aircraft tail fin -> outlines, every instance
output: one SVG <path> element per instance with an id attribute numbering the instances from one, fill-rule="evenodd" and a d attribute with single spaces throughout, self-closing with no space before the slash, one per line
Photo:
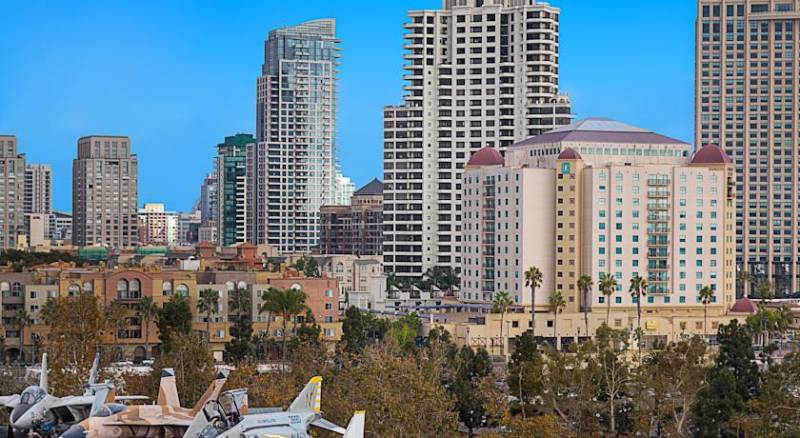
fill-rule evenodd
<path id="1" fill-rule="evenodd" d="M 226 381 L 228 376 L 227 372 L 219 371 L 213 381 L 192 409 L 192 412 L 195 414 L 201 411 L 206 403 L 210 400 L 213 400 L 218 398 Z"/>
<path id="2" fill-rule="evenodd" d="M 115 389 L 109 382 L 99 384 L 92 384 L 89 389 L 94 392 L 94 399 L 91 406 L 90 416 L 95 416 L 100 408 L 107 403 L 113 402 L 115 395 Z"/>
<path id="3" fill-rule="evenodd" d="M 356 411 L 348 424 L 347 428 L 342 438 L 364 438 L 365 420 L 365 411 Z"/>
<path id="4" fill-rule="evenodd" d="M 292 403 L 289 408 L 288 412 L 310 412 L 321 413 L 321 400 L 322 380 L 322 376 L 314 376 L 309 382 L 298 396 Z"/>
<path id="5" fill-rule="evenodd" d="M 48 390 L 48 371 L 47 356 L 47 352 L 42 355 L 41 369 L 39 387 L 43 389 L 47 392 Z"/>
<path id="6" fill-rule="evenodd" d="M 157 404 L 163 406 L 167 406 L 179 408 L 181 407 L 176 385 L 175 374 L 173 368 L 166 368 L 162 370 L 161 375 Z"/>
<path id="7" fill-rule="evenodd" d="M 99 367 L 100 355 L 98 351 L 95 356 L 93 363 L 88 379 L 88 383 L 85 395 L 92 395 L 92 387 L 97 384 L 99 371 Z"/>

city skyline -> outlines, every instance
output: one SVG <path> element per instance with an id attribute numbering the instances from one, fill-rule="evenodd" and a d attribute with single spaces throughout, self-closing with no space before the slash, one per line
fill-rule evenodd
<path id="1" fill-rule="evenodd" d="M 188 9 L 185 4 L 164 6 L 159 10 L 128 4 L 106 9 L 79 3 L 71 7 L 13 3 L 0 7 L 11 23 L 0 31 L 0 50 L 16 68 L 0 72 L 0 82 L 8 87 L 0 96 L 0 132 L 16 136 L 29 161 L 50 163 L 53 167 L 53 207 L 58 210 L 70 210 L 70 170 L 76 139 L 93 133 L 130 135 L 141 161 L 140 202 L 164 202 L 170 210 L 187 211 L 199 196 L 198 185 L 211 168 L 218 139 L 238 132 L 255 133 L 253 91 L 263 57 L 262 43 L 269 30 L 316 18 L 335 17 L 342 46 L 338 140 L 343 173 L 360 186 L 375 177 L 382 178 L 382 109 L 385 104 L 402 100 L 402 35 L 408 9 L 439 9 L 439 0 L 426 0 L 379 6 L 370 23 L 360 21 L 360 8 L 347 4 L 331 5 L 313 1 L 303 8 L 280 5 L 265 13 L 267 7 L 248 4 L 235 10 L 203 3 Z M 677 5 L 639 5 L 629 1 L 603 6 L 568 0 L 549 2 L 562 9 L 560 91 L 570 94 L 576 117 L 605 116 L 621 119 L 688 141 L 692 141 L 694 2 Z M 114 28 L 118 33 L 100 39 L 64 28 L 66 20 L 118 20 L 124 16 L 126 21 Z M 207 32 L 206 27 L 224 20 L 237 20 L 236 34 Z M 648 25 L 637 18 L 656 13 L 665 19 Z M 603 50 L 624 40 L 627 50 Z M 651 51 L 653 44 L 674 46 L 673 50 Z M 174 174 L 174 161 L 184 161 L 181 175 Z M 25 31 L 35 18 L 37 33 Z M 115 108 L 103 107 L 102 102 L 115 100 Z M 171 20 L 169 29 L 156 25 Z M 645 31 L 646 38 L 631 39 Z M 144 19 L 153 14 L 153 23 Z M 174 189 L 163 193 L 165 185 Z"/>

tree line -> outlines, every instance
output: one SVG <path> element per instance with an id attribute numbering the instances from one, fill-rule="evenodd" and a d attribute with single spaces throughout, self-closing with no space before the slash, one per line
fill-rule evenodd
<path id="1" fill-rule="evenodd" d="M 226 348 L 226 362 L 234 366 L 227 388 L 248 387 L 251 406 L 286 406 L 312 375 L 322 375 L 325 382 L 323 408 L 330 419 L 345 423 L 356 409 L 368 409 L 367 436 L 452 436 L 482 432 L 483 436 L 791 436 L 800 434 L 800 356 L 789 353 L 781 363 L 773 363 L 771 355 L 762 353 L 763 369 L 758 368 L 752 340 L 767 347 L 761 351 L 789 350 L 781 341 L 788 326 L 786 309 L 769 309 L 764 305 L 742 325 L 734 321 L 717 329 L 718 349 L 711 349 L 702 337 L 689 338 L 644 352 L 630 344 L 635 335 L 627 330 L 614 330 L 603 324 L 592 339 L 562 351 L 551 347 L 531 330 L 513 339 L 514 350 L 507 364 L 495 361 L 484 348 L 458 347 L 451 334 L 435 326 L 425 334 L 421 320 L 414 313 L 392 321 L 350 307 L 342 319 L 343 338 L 332 350 L 322 343 L 318 326 L 311 320 L 293 318 L 306 312 L 302 291 L 273 290 L 265 304 L 275 315 L 288 315 L 281 324 L 284 336 L 272 341 L 253 336 L 249 294 L 229 294 L 228 310 L 233 316 L 232 339 Z M 48 329 L 43 348 L 50 352 L 52 389 L 57 396 L 78 393 L 96 350 L 104 351 L 103 335 L 114 326 L 105 315 L 109 310 L 90 293 L 53 300 L 41 315 Z M 120 388 L 155 396 L 160 368 L 175 368 L 180 397 L 187 405 L 198 399 L 213 376 L 214 362 L 207 345 L 208 337 L 191 329 L 192 310 L 186 297 L 175 296 L 154 314 L 163 346 L 150 376 L 125 375 Z M 197 305 L 215 308 L 213 294 L 204 293 Z M 280 364 L 268 372 L 259 372 L 258 365 L 266 361 Z"/>

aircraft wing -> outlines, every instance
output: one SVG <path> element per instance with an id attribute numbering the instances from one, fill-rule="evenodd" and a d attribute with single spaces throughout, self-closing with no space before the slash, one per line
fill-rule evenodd
<path id="1" fill-rule="evenodd" d="M 341 435 L 345 435 L 346 429 L 339 426 L 329 421 L 322 418 L 319 418 L 310 424 L 319 428 L 340 434 Z"/>
<path id="2" fill-rule="evenodd" d="M 143 401 L 147 401 L 151 400 L 151 398 L 147 396 L 141 395 L 125 395 L 123 396 L 115 396 L 114 399 L 115 401 L 120 402 Z"/>
<path id="3" fill-rule="evenodd" d="M 188 419 L 164 417 L 147 417 L 149 418 L 129 419 L 105 422 L 104 425 L 110 426 L 131 427 L 184 427 L 188 428 L 192 424 L 192 419 Z"/>
<path id="4" fill-rule="evenodd" d="M 4 407 L 9 410 L 12 410 L 19 404 L 20 396 L 16 394 L 12 394 L 14 395 L 0 396 L 0 406 Z"/>
<path id="5" fill-rule="evenodd" d="M 89 417 L 92 405 L 96 396 L 67 396 L 55 400 L 49 407 L 50 411 L 59 419 L 63 422 L 68 424 L 77 422 Z"/>

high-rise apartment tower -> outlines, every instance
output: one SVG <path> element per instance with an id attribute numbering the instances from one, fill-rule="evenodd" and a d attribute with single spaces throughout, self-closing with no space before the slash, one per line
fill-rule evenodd
<path id="1" fill-rule="evenodd" d="M 739 283 L 748 289 L 750 284 L 743 273 L 749 273 L 755 283 L 769 281 L 778 293 L 797 292 L 800 242 L 800 192 L 797 187 L 800 180 L 800 90 L 796 83 L 800 78 L 797 59 L 800 33 L 800 0 L 699 0 L 697 4 L 696 39 L 695 139 L 696 147 L 707 144 L 718 144 L 734 161 L 736 172 L 736 259 Z"/>
<path id="2" fill-rule="evenodd" d="M 216 206 L 217 212 L 216 217 L 217 223 L 219 244 L 227 246 L 244 242 L 249 239 L 246 221 L 249 209 L 248 200 L 252 186 L 249 185 L 247 170 L 247 148 L 255 146 L 255 138 L 250 134 L 238 134 L 231 136 L 225 137 L 224 143 L 218 145 L 216 188 L 217 197 Z"/>
<path id="3" fill-rule="evenodd" d="M 533 0 L 444 0 L 442 10 L 411 11 L 405 27 L 405 96 L 402 105 L 386 107 L 384 111 L 384 259 L 386 270 L 401 276 L 419 276 L 434 265 L 458 269 L 462 261 L 462 171 L 471 154 L 484 147 L 496 147 L 502 152 L 511 144 L 567 124 L 570 120 L 570 99 L 558 93 L 559 9 Z"/>
<path id="4" fill-rule="evenodd" d="M 25 156 L 17 152 L 17 141 L 16 136 L 0 135 L 0 191 L 0 208 L 0 248 L 16 248 L 19 234 L 24 234 L 24 193 L 25 171 Z"/>
<path id="5" fill-rule="evenodd" d="M 248 214 L 248 238 L 253 244 L 269 243 L 282 252 L 307 252 L 317 245 L 319 237 L 319 212 L 322 205 L 334 203 L 336 188 L 336 103 L 338 48 L 334 19 L 321 19 L 271 31 L 265 43 L 265 59 L 257 85 L 257 144 L 248 148 L 248 173 L 251 187 Z"/>
<path id="6" fill-rule="evenodd" d="M 138 242 L 138 163 L 136 155 L 131 153 L 131 143 L 129 137 L 119 136 L 89 136 L 78 139 L 77 157 L 73 162 L 72 200 L 73 210 L 73 244 L 77 246 L 104 246 L 114 248 L 124 248 L 136 246 Z"/>
<path id="7" fill-rule="evenodd" d="M 24 203 L 25 213 L 31 213 L 50 214 L 52 210 L 51 204 L 52 204 L 52 172 L 50 164 L 27 164 L 25 172 L 25 186 Z"/>

